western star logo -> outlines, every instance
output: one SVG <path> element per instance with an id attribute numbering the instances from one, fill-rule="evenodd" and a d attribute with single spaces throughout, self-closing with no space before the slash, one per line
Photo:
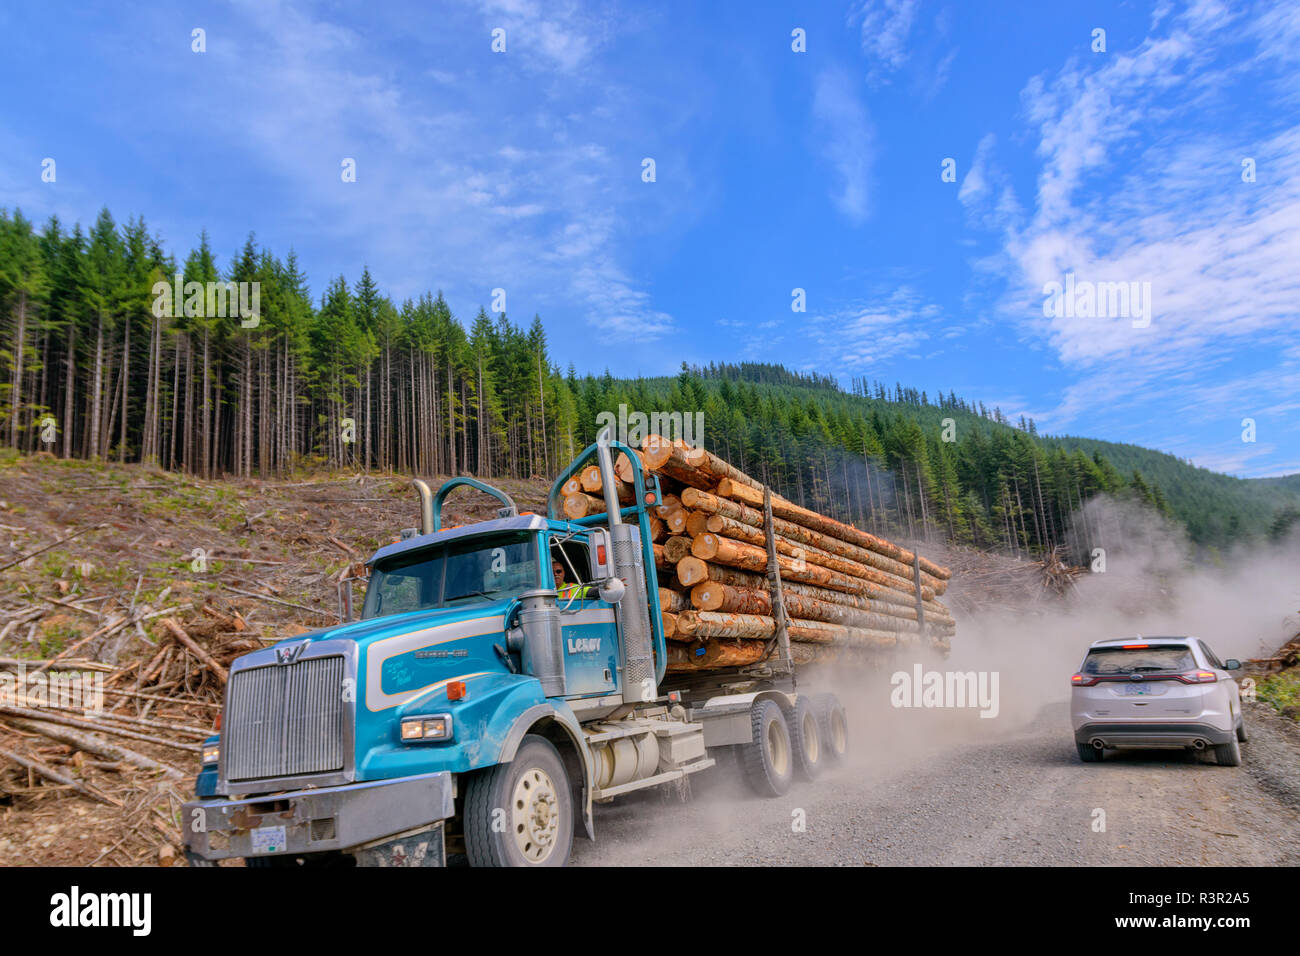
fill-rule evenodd
<path id="1" fill-rule="evenodd" d="M 600 650 L 601 640 L 598 638 L 571 638 L 567 640 L 569 654 L 596 652 Z"/>
<path id="2" fill-rule="evenodd" d="M 276 648 L 276 655 L 277 663 L 283 665 L 294 663 L 308 645 L 304 642 L 294 645 L 284 646 Z"/>

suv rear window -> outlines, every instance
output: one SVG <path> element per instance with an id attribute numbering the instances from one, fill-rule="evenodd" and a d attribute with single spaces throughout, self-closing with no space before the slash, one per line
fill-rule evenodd
<path id="1" fill-rule="evenodd" d="M 1193 669 L 1197 666 L 1190 648 L 1184 645 L 1155 645 L 1143 648 L 1108 647 L 1090 649 L 1084 663 L 1082 673 L 1093 676 L 1103 676 L 1136 673 L 1174 672 L 1179 673 Z"/>

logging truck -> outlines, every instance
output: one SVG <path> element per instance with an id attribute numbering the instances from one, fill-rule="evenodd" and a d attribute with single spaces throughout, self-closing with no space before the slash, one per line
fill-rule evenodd
<path id="1" fill-rule="evenodd" d="M 636 467 L 616 478 L 615 455 L 635 463 L 637 454 L 606 431 L 554 481 L 545 516 L 520 512 L 506 492 L 467 477 L 452 478 L 435 493 L 419 479 L 420 526 L 373 554 L 359 619 L 341 592 L 342 623 L 239 657 L 230 668 L 219 734 L 204 742 L 195 799 L 183 807 L 185 855 L 194 866 L 241 857 L 250 867 L 330 864 L 436 866 L 455 858 L 473 865 L 563 866 L 578 828 L 594 840 L 593 805 L 645 788 L 669 787 L 686 797 L 691 776 L 714 765 L 723 750 L 757 793 L 776 797 L 845 756 L 849 736 L 844 708 L 832 694 L 807 692 L 790 654 L 770 512 L 767 539 L 777 625 L 760 658 L 714 659 L 706 670 L 680 658 L 714 651 L 666 641 L 658 575 L 672 569 L 652 540 L 652 511 L 664 499 L 658 476 Z M 441 509 L 449 493 L 464 486 L 488 493 L 502 504 L 494 520 L 444 528 Z M 565 515 L 565 483 L 594 465 L 604 493 L 587 515 Z"/>

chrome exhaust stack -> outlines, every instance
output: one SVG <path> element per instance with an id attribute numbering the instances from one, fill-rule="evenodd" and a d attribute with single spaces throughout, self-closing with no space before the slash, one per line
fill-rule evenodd
<path id="1" fill-rule="evenodd" d="M 621 509 L 616 488 L 616 480 L 609 443 L 612 437 L 608 425 L 597 437 L 597 456 L 602 482 L 607 518 L 611 529 L 616 525 L 621 524 Z"/>
<path id="2" fill-rule="evenodd" d="M 420 534 L 430 534 L 434 532 L 433 509 L 433 494 L 428 484 L 420 479 L 413 479 L 411 483 L 418 493 L 420 500 Z"/>
<path id="3" fill-rule="evenodd" d="M 622 523 L 610 447 L 611 431 L 607 426 L 597 437 L 597 454 L 607 512 L 614 576 L 622 581 L 626 589 L 617 611 L 622 637 L 622 690 L 624 703 L 633 704 L 654 700 L 658 693 L 649 617 L 649 605 L 639 523 Z"/>

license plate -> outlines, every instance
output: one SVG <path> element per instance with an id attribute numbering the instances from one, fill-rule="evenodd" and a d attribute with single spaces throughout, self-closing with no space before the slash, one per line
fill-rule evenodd
<path id="1" fill-rule="evenodd" d="M 251 833 L 252 844 L 251 848 L 253 853 L 268 853 L 283 852 L 286 848 L 286 828 L 282 826 L 273 826 L 253 829 Z"/>
<path id="2" fill-rule="evenodd" d="M 1121 694 L 1125 696 L 1152 696 L 1155 690 L 1149 685 L 1138 683 L 1130 683 L 1125 685 L 1121 689 Z"/>

